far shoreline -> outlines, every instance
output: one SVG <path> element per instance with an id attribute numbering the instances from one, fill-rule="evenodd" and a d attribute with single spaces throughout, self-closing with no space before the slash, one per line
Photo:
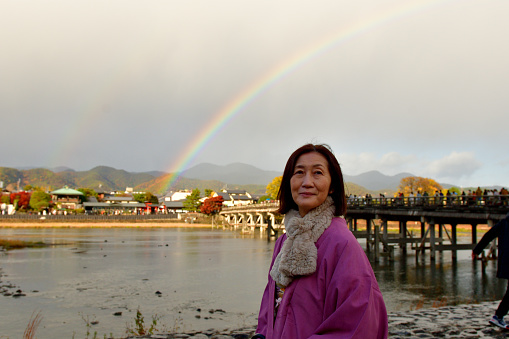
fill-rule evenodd
<path id="1" fill-rule="evenodd" d="M 0 228 L 212 228 L 211 224 L 198 223 L 172 222 L 150 221 L 129 222 L 116 220 L 117 221 L 99 221 L 95 222 L 69 221 L 52 221 L 43 220 L 39 221 L 7 221 L 9 222 L 1 221 L 0 224 Z"/>
<path id="2" fill-rule="evenodd" d="M 107 220 L 96 220 L 80 221 L 76 220 L 34 219 L 30 220 L 10 219 L 0 219 L 0 229 L 3 228 L 215 228 L 219 227 L 210 223 L 202 222 L 191 223 L 183 221 L 169 220 L 155 220 L 157 219 L 147 220 L 140 219 L 133 221 L 121 220 L 117 219 Z M 468 236 L 471 232 L 471 225 L 458 225 L 458 234 L 467 233 Z M 480 234 L 484 234 L 490 227 L 486 225 L 478 225 L 477 230 Z M 419 227 L 411 225 L 406 227 L 410 230 L 419 230 Z M 397 230 L 398 227 L 394 225 L 389 225 L 389 230 Z"/>

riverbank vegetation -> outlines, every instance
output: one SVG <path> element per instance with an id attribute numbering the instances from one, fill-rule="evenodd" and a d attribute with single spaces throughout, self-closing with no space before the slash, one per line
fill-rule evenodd
<path id="1" fill-rule="evenodd" d="M 159 323 L 160 316 L 153 315 L 149 323 L 145 323 L 145 318 L 140 309 L 138 307 L 133 323 L 126 323 L 126 333 L 127 337 L 121 337 L 115 338 L 112 333 L 103 335 L 104 338 L 113 339 L 123 339 L 134 336 L 143 336 L 152 335 L 158 333 L 177 333 L 180 329 L 179 321 L 176 321 L 176 323 L 172 329 L 168 329 L 168 327 Z M 37 329 L 41 323 L 43 318 L 40 311 L 32 315 L 23 335 L 23 339 L 31 339 L 36 338 L 35 335 Z M 95 320 L 90 320 L 88 316 L 81 315 L 86 327 L 86 339 L 90 339 L 91 338 L 96 339 L 100 338 L 98 332 L 93 330 L 93 326 L 99 322 Z M 75 338 L 76 332 L 74 332 L 72 338 Z"/>
<path id="2" fill-rule="evenodd" d="M 30 339 L 35 338 L 35 334 L 42 320 L 42 316 L 40 311 L 36 313 L 34 312 L 31 317 L 23 335 L 23 339 Z"/>
<path id="3" fill-rule="evenodd" d="M 34 242 L 17 240 L 3 239 L 0 238 L 0 248 L 3 248 L 4 250 L 8 250 L 26 248 L 32 248 L 43 247 L 46 245 L 42 242 Z"/>

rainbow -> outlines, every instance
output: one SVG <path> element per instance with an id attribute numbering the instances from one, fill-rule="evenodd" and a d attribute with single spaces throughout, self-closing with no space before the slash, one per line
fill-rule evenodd
<path id="1" fill-rule="evenodd" d="M 264 92 L 287 75 L 306 63 L 360 35 L 393 21 L 452 2 L 452 0 L 409 1 L 395 8 L 390 9 L 364 19 L 325 37 L 311 45 L 299 51 L 274 67 L 250 84 L 238 94 L 215 114 L 211 120 L 205 125 L 181 153 L 168 169 L 169 174 L 163 186 L 165 192 L 172 187 L 181 174 L 203 149 L 213 137 L 247 106 Z"/>

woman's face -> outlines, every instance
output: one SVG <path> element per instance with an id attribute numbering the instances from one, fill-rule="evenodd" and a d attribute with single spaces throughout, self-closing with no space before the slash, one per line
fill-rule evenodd
<path id="1" fill-rule="evenodd" d="M 299 209 L 299 214 L 303 217 L 312 209 L 322 204 L 330 193 L 331 177 L 329 170 L 327 159 L 322 155 L 316 152 L 310 152 L 302 155 L 297 159 L 293 173 L 290 182 L 292 197 Z"/>

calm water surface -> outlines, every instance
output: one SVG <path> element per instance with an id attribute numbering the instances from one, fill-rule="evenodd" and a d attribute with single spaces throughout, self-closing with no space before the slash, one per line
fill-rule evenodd
<path id="1" fill-rule="evenodd" d="M 25 293 L 25 297 L 16 298 L 0 295 L 0 338 L 21 338 L 32 313 L 40 310 L 43 318 L 37 333 L 37 338 L 85 338 L 87 331 L 87 323 L 98 321 L 97 325 L 90 325 L 91 333 L 97 332 L 99 337 L 112 334 L 117 337 L 125 336 L 127 326 L 134 327 L 135 310 L 140 309 L 148 324 L 154 314 L 161 318 L 157 322 L 168 330 L 198 330 L 236 328 L 255 325 L 261 295 L 265 286 L 274 243 L 269 242 L 258 234 L 246 235 L 222 230 L 179 228 L 91 228 L 19 229 L 1 228 L 0 237 L 44 242 L 55 245 L 39 249 L 24 249 L 0 253 L 1 285 L 11 284 Z M 372 264 L 383 294 L 389 312 L 410 310 L 419 307 L 431 307 L 439 302 L 451 304 L 500 299 L 505 291 L 506 282 L 495 279 L 496 263 L 491 261 L 483 275 L 479 262 L 472 262 L 469 251 L 460 251 L 456 262 L 452 261 L 448 251 L 431 263 L 428 257 L 417 262 L 414 255 L 402 256 L 397 253 L 395 261 L 384 260 Z M 122 316 L 115 316 L 114 312 L 122 312 Z"/>

